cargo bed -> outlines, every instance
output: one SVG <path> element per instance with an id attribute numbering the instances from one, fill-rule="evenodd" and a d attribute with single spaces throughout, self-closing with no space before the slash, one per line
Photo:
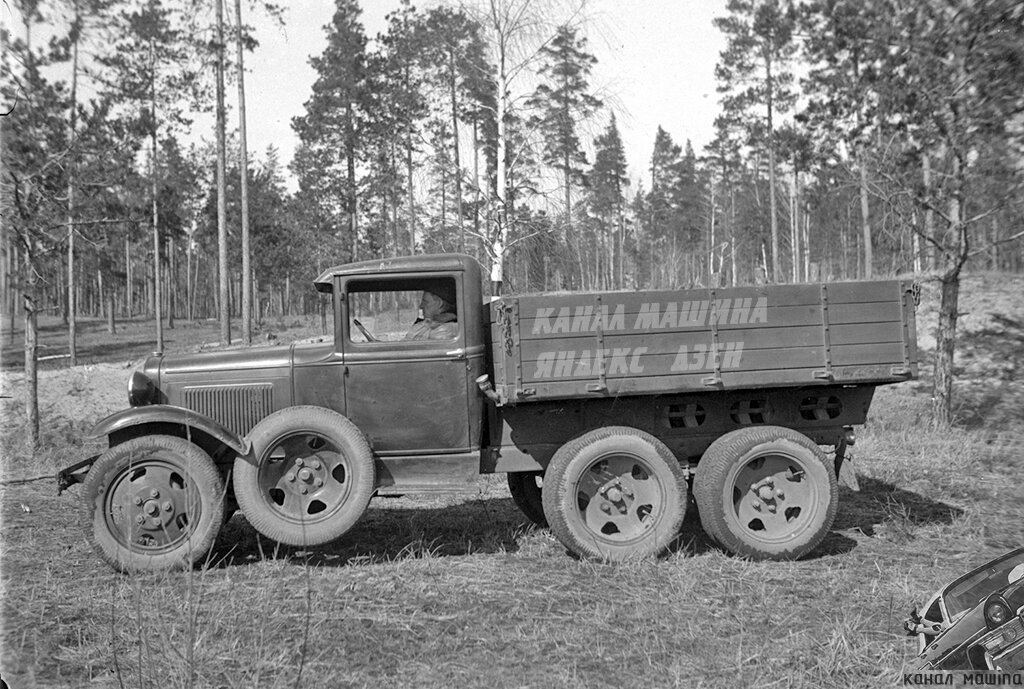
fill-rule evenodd
<path id="1" fill-rule="evenodd" d="M 494 383 L 501 405 L 551 399 L 601 397 L 752 388 L 901 382 L 917 376 L 915 285 L 901 280 L 821 284 L 775 285 L 669 291 L 568 293 L 502 297 L 489 304 Z"/>

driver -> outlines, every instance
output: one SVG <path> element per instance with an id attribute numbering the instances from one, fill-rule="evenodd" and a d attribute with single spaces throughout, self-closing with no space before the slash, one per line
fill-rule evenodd
<path id="1" fill-rule="evenodd" d="M 454 289 L 439 286 L 424 291 L 419 306 L 422 313 L 422 318 L 417 319 L 403 339 L 407 340 L 432 340 L 453 339 L 458 333 L 458 325 L 456 321 Z"/>

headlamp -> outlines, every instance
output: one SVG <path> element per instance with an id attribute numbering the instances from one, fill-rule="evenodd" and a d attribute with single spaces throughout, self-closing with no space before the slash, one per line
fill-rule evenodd
<path id="1" fill-rule="evenodd" d="M 128 380 L 128 399 L 130 407 L 136 407 L 148 405 L 152 403 L 154 398 L 156 389 L 152 380 L 140 371 L 135 371 Z"/>
<path id="2" fill-rule="evenodd" d="M 984 612 L 987 625 L 989 629 L 993 629 L 1001 625 L 1010 619 L 1012 612 L 1005 600 L 999 594 L 992 594 L 985 603 Z"/>

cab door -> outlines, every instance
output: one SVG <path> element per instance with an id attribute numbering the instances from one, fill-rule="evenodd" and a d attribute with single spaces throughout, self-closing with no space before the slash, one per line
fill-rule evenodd
<path id="1" fill-rule="evenodd" d="M 462 298 L 462 275 L 440 275 L 419 274 L 368 278 L 354 277 L 342 280 L 341 335 L 344 365 L 346 414 L 368 438 L 377 456 L 452 454 L 469 452 L 475 448 L 471 438 L 467 378 L 466 333 L 466 308 Z M 454 308 L 456 328 L 449 326 L 440 331 L 441 339 L 404 339 L 417 320 L 419 303 L 423 289 L 433 284 L 442 284 L 457 296 Z"/>

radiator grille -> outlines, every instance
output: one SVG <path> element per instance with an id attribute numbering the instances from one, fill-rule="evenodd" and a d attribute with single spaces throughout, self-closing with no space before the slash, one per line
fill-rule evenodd
<path id="1" fill-rule="evenodd" d="M 185 406 L 213 419 L 228 429 L 240 435 L 248 433 L 257 422 L 270 413 L 272 406 L 272 385 L 267 383 L 256 385 L 215 386 L 184 388 L 183 393 Z"/>

